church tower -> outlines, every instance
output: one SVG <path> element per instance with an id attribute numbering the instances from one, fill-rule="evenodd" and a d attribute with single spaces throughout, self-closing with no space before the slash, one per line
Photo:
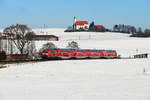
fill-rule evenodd
<path id="1" fill-rule="evenodd" d="M 73 28 L 75 31 L 76 29 L 76 22 L 77 20 L 75 16 L 74 17 Z"/>
<path id="2" fill-rule="evenodd" d="M 77 20 L 75 16 L 74 17 L 74 22 L 75 24 Z"/>

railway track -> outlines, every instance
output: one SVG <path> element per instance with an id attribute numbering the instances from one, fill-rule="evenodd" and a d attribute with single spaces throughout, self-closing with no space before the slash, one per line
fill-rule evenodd
<path id="1" fill-rule="evenodd" d="M 83 58 L 85 59 L 81 58 L 83 59 L 53 59 L 49 60 L 47 59 L 43 59 L 29 60 L 23 60 L 9 61 L 0 61 L 0 64 L 4 64 L 2 65 L 9 64 L 13 64 L 26 63 L 36 63 L 40 62 L 53 61 L 58 61 L 71 60 L 96 60 L 109 59 L 107 58 L 100 58 L 102 59 L 96 58 Z M 135 59 L 133 58 L 110 58 L 113 59 Z"/>
<path id="2" fill-rule="evenodd" d="M 10 64 L 21 63 L 34 62 L 38 62 L 49 61 L 47 60 L 42 59 L 39 59 L 35 60 L 16 60 L 10 61 L 12 60 L 8 61 L 4 60 L 6 61 L 0 61 L 0 64 Z"/>

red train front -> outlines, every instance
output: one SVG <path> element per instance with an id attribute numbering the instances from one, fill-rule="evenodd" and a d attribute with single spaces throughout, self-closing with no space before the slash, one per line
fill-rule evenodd
<path id="1" fill-rule="evenodd" d="M 100 50 L 84 49 L 63 49 L 57 48 L 59 49 L 55 49 L 43 50 L 43 51 L 41 55 L 42 58 L 51 59 L 66 59 L 77 58 L 81 58 L 79 59 L 84 58 L 117 58 L 117 52 L 114 50 Z"/>

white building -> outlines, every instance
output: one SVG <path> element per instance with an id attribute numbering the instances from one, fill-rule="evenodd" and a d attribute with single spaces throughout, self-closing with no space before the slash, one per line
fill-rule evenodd
<path id="1" fill-rule="evenodd" d="M 73 29 L 78 30 L 82 30 L 80 29 L 87 30 L 89 29 L 88 21 L 77 21 L 75 16 L 74 19 Z"/>

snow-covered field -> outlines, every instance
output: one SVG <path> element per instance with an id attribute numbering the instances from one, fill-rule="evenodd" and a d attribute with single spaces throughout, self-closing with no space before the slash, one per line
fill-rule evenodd
<path id="1" fill-rule="evenodd" d="M 41 62 L 37 63 L 15 64 L 8 65 L 7 64 L 8 68 L 0 69 L 0 100 L 150 100 L 150 75 L 143 72 L 145 67 L 150 67 L 150 59 L 98 59 L 96 60 L 71 60 L 53 61 Z M 63 33 L 64 29 L 42 29 L 36 30 L 37 34 L 52 34 L 56 35 L 60 37 L 60 41 L 53 42 L 59 47 L 66 47 L 68 42 L 73 40 L 78 42 L 81 48 L 109 49 L 115 49 L 121 56 L 125 56 L 129 57 L 137 53 L 149 53 L 150 51 L 149 44 L 150 38 L 130 38 L 128 34 L 112 33 L 88 33 L 84 32 L 78 33 Z M 35 42 L 38 50 L 45 42 Z"/>

